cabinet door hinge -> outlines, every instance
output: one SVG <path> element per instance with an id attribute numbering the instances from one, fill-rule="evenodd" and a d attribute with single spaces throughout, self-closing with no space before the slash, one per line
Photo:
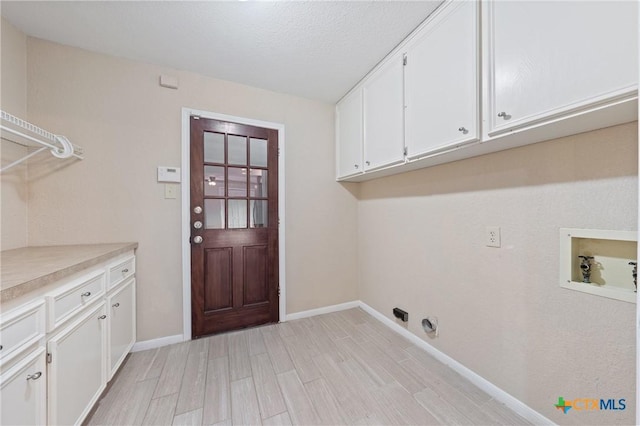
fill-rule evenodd
<path id="1" fill-rule="evenodd" d="M 51 353 L 47 353 L 46 356 L 46 362 L 50 364 L 52 361 L 52 355 Z"/>
<path id="2" fill-rule="evenodd" d="M 405 53 L 403 56 L 403 66 L 406 66 L 407 64 L 407 56 Z"/>
<path id="3" fill-rule="evenodd" d="M 192 115 L 191 117 L 196 120 L 199 120 L 200 118 L 200 116 L 196 115 Z"/>
<path id="4" fill-rule="evenodd" d="M 281 294 L 281 291 L 280 286 L 278 286 L 277 291 L 278 296 L 282 295 Z"/>

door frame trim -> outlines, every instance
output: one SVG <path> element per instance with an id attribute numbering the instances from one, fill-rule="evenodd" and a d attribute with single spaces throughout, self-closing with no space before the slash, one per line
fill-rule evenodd
<path id="1" fill-rule="evenodd" d="M 195 115 L 205 118 L 238 123 L 253 126 L 278 130 L 278 204 L 279 226 L 278 230 L 279 280 L 280 291 L 279 300 L 279 321 L 283 323 L 286 319 L 285 229 L 285 126 L 281 123 L 270 122 L 183 107 L 182 112 L 181 163 L 181 206 L 182 270 L 183 320 L 183 341 L 191 340 L 192 331 L 191 322 L 191 246 L 189 240 L 191 234 L 190 227 L 190 116 Z"/>

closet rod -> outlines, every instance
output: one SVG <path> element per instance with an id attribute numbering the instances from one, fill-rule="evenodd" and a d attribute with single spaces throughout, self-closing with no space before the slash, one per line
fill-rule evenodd
<path id="1" fill-rule="evenodd" d="M 82 152 L 82 148 L 72 144 L 67 138 L 61 135 L 56 135 L 30 123 L 16 117 L 4 111 L 0 111 L 0 117 L 2 120 L 0 127 L 3 133 L 2 138 L 14 143 L 27 147 L 41 146 L 41 148 L 1 168 L 0 169 L 1 173 L 23 162 L 44 150 L 49 149 L 52 155 L 60 159 L 75 157 L 79 159 L 83 159 Z M 18 137 L 18 139 L 7 137 L 7 133 Z M 14 127 L 6 125 L 9 124 Z"/>

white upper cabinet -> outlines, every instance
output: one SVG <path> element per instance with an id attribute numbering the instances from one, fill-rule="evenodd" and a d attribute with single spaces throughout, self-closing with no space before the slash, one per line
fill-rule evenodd
<path id="1" fill-rule="evenodd" d="M 636 1 L 490 1 L 482 4 L 486 9 L 486 38 L 488 73 L 488 136 L 549 121 L 571 114 L 584 112 L 636 96 L 638 77 L 638 7 Z"/>
<path id="2" fill-rule="evenodd" d="M 376 67 L 337 105 L 337 167 L 339 180 L 362 181 L 616 125 L 638 120 L 638 1 L 568 1 L 447 0 Z"/>
<path id="3" fill-rule="evenodd" d="M 336 107 L 337 147 L 337 175 L 338 179 L 361 173 L 363 169 L 362 164 L 363 125 L 362 106 L 362 88 L 359 87 L 339 102 Z"/>
<path id="4" fill-rule="evenodd" d="M 363 86 L 364 124 L 364 167 L 365 171 L 404 162 L 404 113 L 403 84 L 403 54 L 397 53 L 389 58 L 367 78 Z"/>
<path id="5" fill-rule="evenodd" d="M 449 3 L 437 12 L 406 46 L 407 64 L 405 68 L 405 95 L 406 109 L 405 114 L 407 155 L 409 160 L 474 141 L 479 140 L 479 110 L 478 106 L 479 92 L 479 74 L 478 69 L 479 41 L 478 32 L 479 10 L 478 3 L 474 1 Z"/>

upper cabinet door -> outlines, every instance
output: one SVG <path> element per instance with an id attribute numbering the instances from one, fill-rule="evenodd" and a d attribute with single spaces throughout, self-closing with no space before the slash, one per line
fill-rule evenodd
<path id="1" fill-rule="evenodd" d="M 452 2 L 443 7 L 407 47 L 407 63 L 405 67 L 406 131 L 407 158 L 412 159 L 455 146 L 478 140 L 479 104 L 479 90 L 478 55 L 479 49 L 478 26 L 478 3 L 474 1 L 467 2 Z"/>
<path id="2" fill-rule="evenodd" d="M 403 74 L 403 57 L 400 53 L 390 58 L 368 78 L 363 87 L 364 111 L 364 169 L 369 170 L 399 163 L 404 162 L 404 125 Z"/>
<path id="3" fill-rule="evenodd" d="M 362 105 L 362 87 L 355 90 L 337 104 L 336 109 L 337 143 L 337 177 L 338 179 L 362 173 L 362 153 L 363 133 L 362 128 L 363 124 Z"/>
<path id="4" fill-rule="evenodd" d="M 597 106 L 602 103 L 635 95 L 638 81 L 638 18 L 637 1 L 528 1 L 524 2 L 490 1 L 482 4 L 487 7 L 487 19 L 489 90 L 489 135 L 550 120 Z"/>

